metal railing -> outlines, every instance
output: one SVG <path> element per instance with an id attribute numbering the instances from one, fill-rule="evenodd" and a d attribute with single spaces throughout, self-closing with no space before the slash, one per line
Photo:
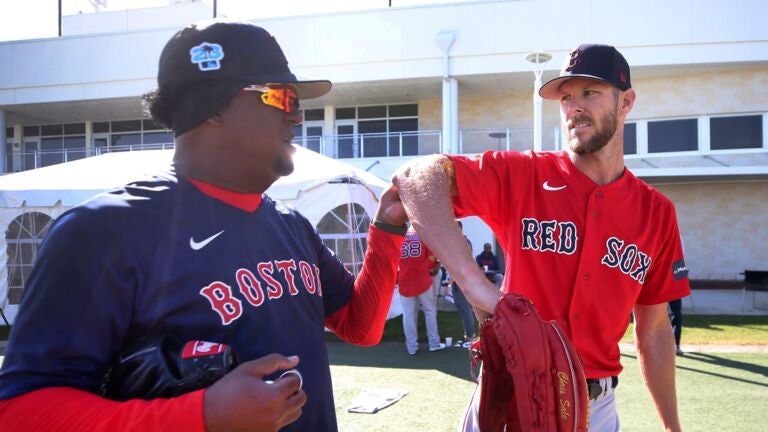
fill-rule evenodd
<path id="1" fill-rule="evenodd" d="M 139 151 L 146 150 L 169 149 L 174 148 L 174 142 L 168 143 L 144 144 L 104 147 L 77 148 L 57 150 L 15 151 L 6 155 L 6 166 L 10 168 L 14 171 L 23 171 L 73 161 L 106 153 L 113 152 Z"/>
<path id="2" fill-rule="evenodd" d="M 293 143 L 333 158 L 339 159 L 379 157 L 415 156 L 439 153 L 442 147 L 441 132 L 437 131 L 426 131 L 397 132 L 383 133 L 367 133 L 295 137 Z"/>
<path id="3" fill-rule="evenodd" d="M 336 159 L 398 157 L 429 155 L 448 151 L 442 140 L 442 135 L 440 130 L 380 133 L 367 133 L 295 137 L 293 143 Z M 111 152 L 121 152 L 166 149 L 174 148 L 174 142 L 163 143 L 139 144 L 118 146 L 12 152 L 6 155 L 6 165 L 9 171 L 22 171 L 76 160 Z M 460 130 L 458 148 L 459 153 L 468 154 L 480 153 L 489 150 L 526 150 L 532 148 L 533 135 L 531 128 L 471 128 Z M 557 148 L 556 135 L 553 131 L 545 131 L 543 139 L 545 151 Z"/>
<path id="4" fill-rule="evenodd" d="M 460 129 L 458 153 L 467 154 L 481 153 L 488 150 L 501 150 L 523 151 L 533 149 L 533 128 L 481 128 L 476 129 Z M 558 132 L 555 128 L 543 129 L 542 140 L 542 150 L 555 150 L 559 149 L 559 139 Z"/>

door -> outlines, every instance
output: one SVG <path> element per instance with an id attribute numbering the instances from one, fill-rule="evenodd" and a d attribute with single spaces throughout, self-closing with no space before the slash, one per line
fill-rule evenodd
<path id="1" fill-rule="evenodd" d="M 21 170 L 28 170 L 37 168 L 39 166 L 38 159 L 39 142 L 39 138 L 35 137 L 35 138 L 24 139 L 23 143 L 22 156 L 22 163 Z"/>
<path id="2" fill-rule="evenodd" d="M 109 143 L 109 133 L 94 133 L 92 136 L 92 146 L 91 155 L 99 155 L 108 151 Z"/>
<path id="3" fill-rule="evenodd" d="M 340 120 L 336 122 L 336 139 L 334 157 L 339 159 L 346 158 L 355 158 L 360 157 L 360 152 L 357 134 L 357 122 L 354 120 Z"/>
<path id="4" fill-rule="evenodd" d="M 324 121 L 309 121 L 304 123 L 304 139 L 303 146 L 310 150 L 323 154 L 323 133 Z"/>

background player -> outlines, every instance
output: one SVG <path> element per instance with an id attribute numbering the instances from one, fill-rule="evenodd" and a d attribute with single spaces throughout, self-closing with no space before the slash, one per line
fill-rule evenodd
<path id="1" fill-rule="evenodd" d="M 493 312 L 500 292 L 490 283 L 465 247 L 463 239 L 453 220 L 452 206 L 458 216 L 478 215 L 493 229 L 505 254 L 507 273 L 502 290 L 520 293 L 532 300 L 544 319 L 556 319 L 569 334 L 582 359 L 591 390 L 590 431 L 619 431 L 613 391 L 622 368 L 618 343 L 629 323 L 630 312 L 634 312 L 636 345 L 640 367 L 665 430 L 680 431 L 676 400 L 674 343 L 665 303 L 690 293 L 673 203 L 625 169 L 623 155 L 623 124 L 637 97 L 630 83 L 630 69 L 625 59 L 614 47 L 602 45 L 581 45 L 570 54 L 559 76 L 545 84 L 540 91 L 541 97 L 560 101 L 562 125 L 569 144 L 566 152 L 489 152 L 473 158 L 455 155 L 423 157 L 396 173 L 394 180 L 413 225 L 427 244 L 449 270 L 474 307 L 487 314 Z"/>
<path id="2" fill-rule="evenodd" d="M 134 431 L 337 430 L 324 328 L 329 327 L 344 339 L 360 345 L 375 345 L 380 339 L 394 289 L 397 263 L 405 228 L 405 213 L 392 190 L 384 192 L 370 234 L 363 268 L 356 281 L 324 244 L 307 219 L 262 194 L 274 181 L 293 172 L 291 127 L 302 122 L 298 99 L 318 97 L 330 91 L 330 81 L 297 81 L 275 39 L 263 29 L 246 23 L 212 22 L 190 26 L 176 33 L 165 46 L 160 59 L 157 91 L 146 97 L 154 120 L 173 130 L 177 139 L 174 165 L 167 171 L 96 197 L 59 217 L 41 246 L 7 349 L 0 380 L 0 422 L 3 430 L 24 431 Z M 125 345 L 146 334 L 160 333 L 186 340 L 198 339 L 229 344 L 245 362 L 207 389 L 168 399 L 111 401 L 98 397 L 103 377 Z M 278 380 L 279 371 L 297 368 L 303 377 L 303 388 L 294 374 Z"/>
<path id="3" fill-rule="evenodd" d="M 398 288 L 403 309 L 403 325 L 405 337 L 406 351 L 411 355 L 416 354 L 419 348 L 417 326 L 419 306 L 423 309 L 425 320 L 429 350 L 436 351 L 446 348 L 445 344 L 441 343 L 437 322 L 437 301 L 439 285 L 434 283 L 440 267 L 439 263 L 433 254 L 420 240 L 415 230 L 409 228 L 401 248 L 398 278 Z"/>

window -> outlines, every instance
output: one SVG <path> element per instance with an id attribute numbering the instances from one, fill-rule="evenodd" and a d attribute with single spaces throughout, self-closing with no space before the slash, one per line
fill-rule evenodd
<path id="1" fill-rule="evenodd" d="M 122 151 L 166 148 L 166 146 L 172 146 L 174 142 L 173 133 L 150 119 L 143 119 L 141 120 L 126 120 L 98 123 L 100 133 L 112 132 L 109 136 L 109 146 L 106 145 L 106 140 L 104 136 L 94 138 L 94 147 L 110 147 L 101 151 Z M 96 128 L 97 124 L 94 122 L 94 133 L 97 133 Z"/>
<path id="2" fill-rule="evenodd" d="M 382 105 L 383 106 L 368 106 L 358 107 L 358 118 L 361 119 L 376 118 L 380 118 L 387 117 L 387 107 Z"/>
<path id="3" fill-rule="evenodd" d="M 358 131 L 360 135 L 361 144 L 363 149 L 362 157 L 373 157 L 388 156 L 387 143 L 387 120 L 367 120 L 358 122 Z"/>
<path id="4" fill-rule="evenodd" d="M 303 116 L 305 121 L 317 121 L 324 120 L 324 109 L 306 109 L 308 110 L 304 110 Z"/>
<path id="5" fill-rule="evenodd" d="M 411 155 L 418 155 L 418 136 L 411 132 L 418 131 L 418 121 L 415 117 L 408 119 L 393 119 L 389 121 L 390 141 L 390 154 Z"/>
<path id="6" fill-rule="evenodd" d="M 41 126 L 41 135 L 46 136 L 59 136 L 63 134 L 63 125 L 59 124 L 55 125 L 45 125 Z"/>
<path id="7" fill-rule="evenodd" d="M 336 108 L 336 120 L 357 120 L 357 134 L 351 137 L 339 137 L 335 154 L 340 158 L 365 157 L 381 157 L 419 154 L 418 141 L 418 104 L 401 104 L 399 105 L 386 105 Z M 359 147 L 359 152 L 354 151 L 355 142 Z"/>
<path id="8" fill-rule="evenodd" d="M 33 137 L 40 136 L 40 126 L 24 126 L 23 128 L 23 132 L 22 132 L 24 137 Z"/>
<path id="9" fill-rule="evenodd" d="M 14 138 L 14 128 L 12 127 L 7 127 L 6 130 L 6 138 Z"/>
<path id="10" fill-rule="evenodd" d="M 92 125 L 92 129 L 93 133 L 106 133 L 110 132 L 110 126 L 109 122 L 94 122 Z"/>
<path id="11" fill-rule="evenodd" d="M 66 135 L 70 135 L 85 134 L 85 123 L 77 123 L 75 124 L 67 124 L 63 125 L 64 129 L 64 134 Z"/>
<path id="12" fill-rule="evenodd" d="M 6 142 L 5 148 L 6 152 L 6 158 L 5 163 L 6 161 L 5 169 L 6 167 L 6 172 L 12 172 L 13 170 L 13 147 L 14 143 L 7 141 Z"/>
<path id="13" fill-rule="evenodd" d="M 7 258 L 8 304 L 19 304 L 21 299 L 24 288 L 36 258 L 38 248 L 54 220 L 42 212 L 27 212 L 19 216 L 12 221 L 6 230 Z"/>
<path id="14" fill-rule="evenodd" d="M 40 130 L 43 137 L 40 141 L 40 152 L 39 156 L 40 166 L 48 166 L 74 160 L 85 158 L 85 123 L 72 123 L 74 124 L 54 125 L 46 125 L 40 126 Z"/>
<path id="15" fill-rule="evenodd" d="M 336 119 L 338 120 L 355 119 L 356 117 L 356 109 L 353 107 L 349 108 L 337 108 L 336 111 Z"/>
<path id="16" fill-rule="evenodd" d="M 636 123 L 625 123 L 624 128 L 624 153 L 629 155 L 630 154 L 637 154 L 637 132 Z"/>
<path id="17" fill-rule="evenodd" d="M 698 140 L 697 119 L 682 119 L 678 120 L 648 121 L 648 153 L 654 153 L 689 151 L 694 151 L 698 150 Z"/>
<path id="18" fill-rule="evenodd" d="M 141 120 L 128 120 L 126 121 L 113 121 L 111 124 L 111 130 L 113 133 L 126 132 L 130 132 L 141 131 Z"/>
<path id="19" fill-rule="evenodd" d="M 710 119 L 710 150 L 717 150 L 744 149 L 753 148 L 761 148 L 763 143 L 762 124 L 762 116 L 758 115 L 742 116 L 716 117 Z"/>
<path id="20" fill-rule="evenodd" d="M 40 163 L 42 167 L 48 166 L 64 162 L 63 145 L 62 136 L 57 137 L 50 137 L 42 138 L 40 144 Z"/>
<path id="21" fill-rule="evenodd" d="M 350 272 L 357 275 L 360 271 L 367 246 L 368 228 L 371 222 L 370 218 L 360 204 L 350 203 L 335 208 L 324 216 L 318 224 L 317 230 L 324 243 L 330 250 L 334 251 L 337 257 Z"/>

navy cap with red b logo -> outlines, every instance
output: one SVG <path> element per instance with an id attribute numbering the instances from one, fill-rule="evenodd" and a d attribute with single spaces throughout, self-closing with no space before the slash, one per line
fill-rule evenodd
<path id="1" fill-rule="evenodd" d="M 559 89 L 563 82 L 571 78 L 579 77 L 601 81 L 615 86 L 622 90 L 631 88 L 629 65 L 621 53 L 614 46 L 595 44 L 582 44 L 570 53 L 564 64 L 559 76 L 547 82 L 540 88 L 539 93 L 542 98 L 554 100 L 559 99 Z"/>

